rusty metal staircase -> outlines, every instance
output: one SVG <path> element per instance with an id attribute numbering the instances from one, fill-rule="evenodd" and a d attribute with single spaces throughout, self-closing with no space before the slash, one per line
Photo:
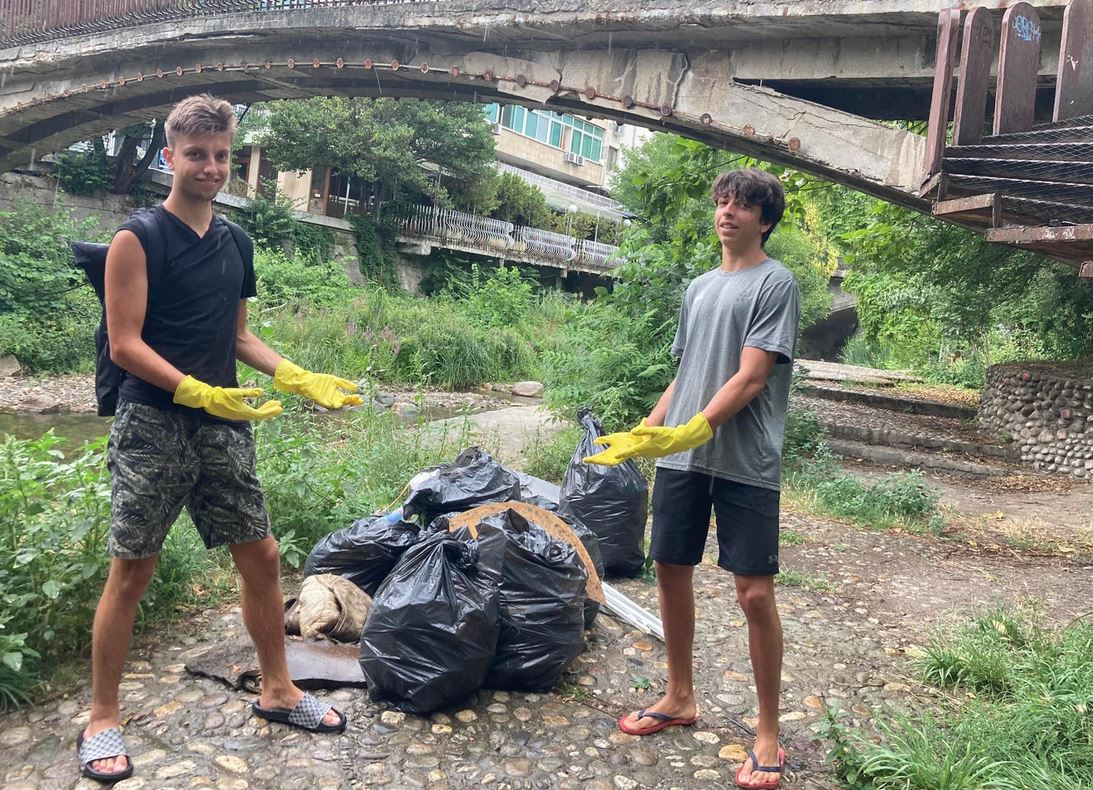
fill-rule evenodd
<path id="1" fill-rule="evenodd" d="M 942 11 L 939 20 L 938 58 L 928 140 L 929 157 L 923 194 L 935 197 L 933 215 L 984 233 L 988 241 L 1019 246 L 1077 265 L 1082 276 L 1093 276 L 1093 0 L 1071 0 L 1065 12 L 1052 122 L 1034 125 L 1040 50 L 1039 20 L 1035 9 L 1023 1 L 1009 8 L 1002 19 L 992 135 L 983 136 L 995 37 L 992 18 L 985 8 L 974 9 L 964 21 L 954 113 L 950 131 L 949 110 L 960 11 Z"/>

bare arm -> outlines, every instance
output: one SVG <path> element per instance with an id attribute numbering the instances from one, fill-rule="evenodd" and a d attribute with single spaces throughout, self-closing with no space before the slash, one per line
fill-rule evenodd
<path id="1" fill-rule="evenodd" d="M 250 331 L 247 325 L 247 300 L 241 300 L 238 313 L 237 328 L 237 358 L 244 363 L 267 375 L 273 376 L 283 358 Z"/>
<path id="2" fill-rule="evenodd" d="M 145 252 L 136 235 L 129 230 L 121 230 L 114 236 L 108 252 L 105 271 L 105 304 L 111 359 L 127 372 L 168 392 L 174 392 L 184 375 L 147 344 L 141 336 L 147 309 L 148 293 L 148 282 Z"/>
<path id="3" fill-rule="evenodd" d="M 702 412 L 713 429 L 728 421 L 740 411 L 763 390 L 779 354 L 752 347 L 745 346 L 742 350 L 740 366 L 738 370 L 717 392 Z"/>
<path id="4" fill-rule="evenodd" d="M 667 410 L 670 404 L 676 383 L 676 378 L 674 378 L 662 395 L 646 420 L 647 426 L 663 426 Z"/>

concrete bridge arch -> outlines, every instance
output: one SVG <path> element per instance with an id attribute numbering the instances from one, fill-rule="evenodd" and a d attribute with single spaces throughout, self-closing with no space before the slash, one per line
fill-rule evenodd
<path id="1" fill-rule="evenodd" d="M 571 0 L 509 0 L 502 10 L 478 0 L 378 4 L 347 1 L 296 0 L 305 8 L 260 10 L 261 0 L 218 0 L 216 13 L 134 18 L 111 30 L 82 29 L 47 40 L 27 40 L 0 50 L 0 170 L 27 166 L 37 156 L 106 130 L 159 115 L 182 96 L 207 90 L 240 102 L 325 95 L 384 96 L 525 104 L 666 130 L 831 178 L 882 198 L 923 210 L 928 204 L 919 197 L 924 139 L 841 109 L 740 81 L 764 70 L 776 86 L 806 85 L 796 92 L 860 110 L 833 86 L 825 95 L 823 86 L 847 80 L 878 85 L 891 97 L 929 95 L 938 3 L 922 0 L 894 3 L 806 0 L 794 3 L 711 3 L 685 7 L 677 0 L 650 0 L 628 11 Z M 1045 36 L 1052 36 L 1052 13 L 1064 3 L 1042 1 Z M 826 80 L 823 75 L 841 61 L 847 71 Z M 922 114 L 915 104 L 906 115 Z"/>

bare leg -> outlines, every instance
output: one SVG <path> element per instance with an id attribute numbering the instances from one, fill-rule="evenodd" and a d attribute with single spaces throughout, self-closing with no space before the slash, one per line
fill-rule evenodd
<path id="1" fill-rule="evenodd" d="M 92 649 L 92 705 L 89 724 L 84 732 L 85 740 L 103 730 L 120 726 L 120 712 L 118 690 L 129 648 L 138 605 L 153 575 L 157 556 L 137 560 L 114 558 L 93 620 Z M 120 773 L 129 765 L 126 756 L 92 761 L 91 767 L 101 773 Z"/>
<path id="2" fill-rule="evenodd" d="M 291 680 L 286 663 L 284 641 L 283 603 L 280 580 L 278 544 L 272 536 L 262 540 L 231 545 L 230 551 L 242 579 L 242 608 L 244 622 L 255 646 L 262 678 L 262 691 L 259 703 L 263 708 L 292 710 L 304 694 Z M 324 718 L 324 723 L 337 725 L 341 718 L 331 709 Z"/>
<path id="3" fill-rule="evenodd" d="M 656 562 L 655 566 L 658 583 L 659 599 L 667 649 L 668 679 L 667 694 L 647 709 L 676 718 L 690 719 L 696 716 L 692 655 L 695 621 L 695 613 L 692 580 L 694 567 Z M 656 719 L 646 716 L 639 719 L 636 711 L 627 716 L 630 726 L 639 730 L 658 724 Z"/>
<path id="4" fill-rule="evenodd" d="M 775 599 L 773 576 L 751 576 L 735 575 L 738 600 L 748 623 L 749 649 L 756 685 L 759 708 L 759 721 L 754 751 L 761 765 L 778 766 L 779 709 L 783 647 L 783 635 Z M 759 784 L 779 778 L 779 774 L 767 772 L 754 772 L 749 758 L 740 777 L 744 784 Z"/>

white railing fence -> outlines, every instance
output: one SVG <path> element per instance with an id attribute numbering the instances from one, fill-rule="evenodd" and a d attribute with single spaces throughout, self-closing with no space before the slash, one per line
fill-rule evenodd
<path id="1" fill-rule="evenodd" d="M 405 236 L 433 240 L 442 245 L 446 244 L 482 250 L 486 254 L 497 255 L 506 253 L 556 266 L 579 265 L 605 270 L 613 268 L 619 263 L 614 259 L 619 248 L 613 245 L 578 239 L 571 236 L 542 229 L 519 226 L 500 220 L 432 206 L 416 205 L 405 210 L 401 219 L 401 231 Z"/>

